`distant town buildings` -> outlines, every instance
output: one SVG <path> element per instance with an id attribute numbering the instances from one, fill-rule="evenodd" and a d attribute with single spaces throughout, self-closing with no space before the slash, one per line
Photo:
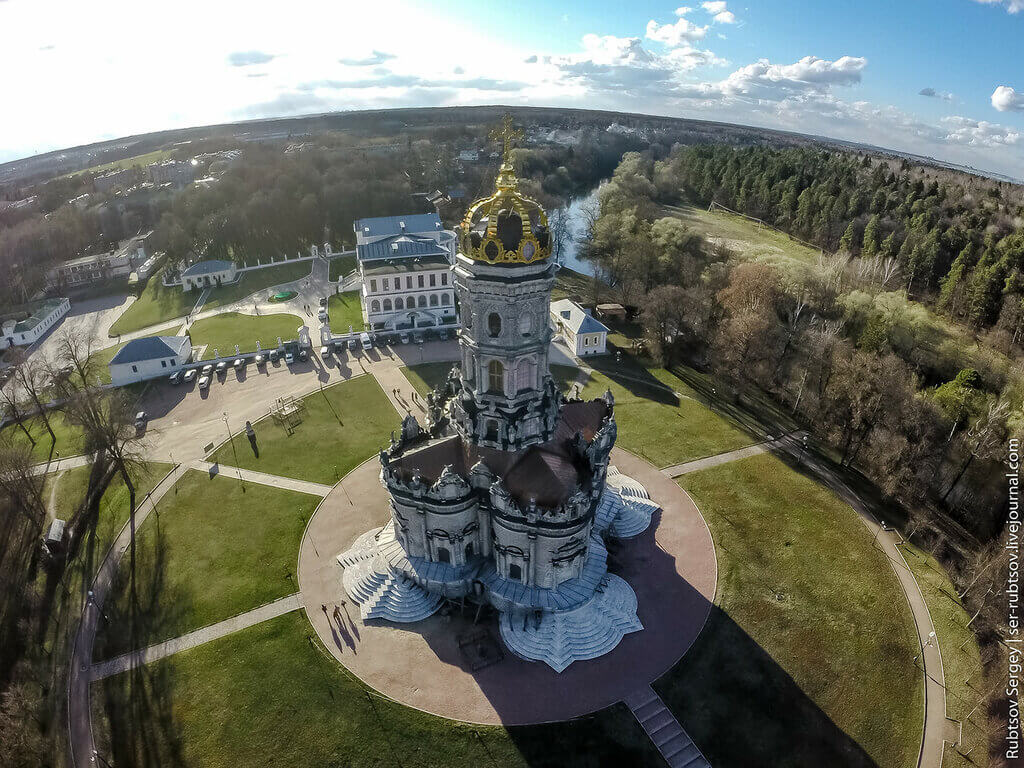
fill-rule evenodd
<path id="1" fill-rule="evenodd" d="M 112 382 L 116 387 L 165 375 L 169 375 L 191 360 L 192 346 L 188 336 L 154 336 L 134 339 L 126 343 L 114 356 L 108 365 Z"/>
<path id="2" fill-rule="evenodd" d="M 136 264 L 142 264 L 147 260 L 146 245 L 151 231 L 125 240 L 116 249 L 105 253 L 82 256 L 62 263 L 49 272 L 48 281 L 50 286 L 61 289 L 72 289 L 99 282 L 122 280 L 127 280 Z"/>
<path id="3" fill-rule="evenodd" d="M 563 299 L 550 304 L 550 313 L 552 325 L 556 332 L 560 333 L 572 352 L 579 357 L 605 353 L 608 328 L 589 314 L 590 313 L 577 303 L 567 299 Z"/>
<path id="4" fill-rule="evenodd" d="M 449 270 L 454 255 L 455 233 L 443 229 L 439 216 L 435 213 L 361 219 L 354 222 L 358 266 L 362 280 L 361 301 L 364 322 L 376 331 L 435 326 L 451 321 L 455 318 L 454 291 Z"/>
<path id="5" fill-rule="evenodd" d="M 156 163 L 146 166 L 150 181 L 154 184 L 172 183 L 181 187 L 192 182 L 195 176 L 196 166 L 193 162 L 187 161 L 166 160 L 160 163 Z"/>
<path id="6" fill-rule="evenodd" d="M 28 316 L 21 319 L 13 318 L 4 321 L 0 330 L 0 349 L 6 349 L 13 346 L 28 346 L 34 343 L 59 321 L 70 309 L 71 304 L 69 298 L 55 298 L 42 301 L 34 307 Z"/>
<path id="7" fill-rule="evenodd" d="M 121 190 L 128 189 L 136 183 L 139 177 L 137 169 L 133 168 L 121 168 L 110 171 L 98 176 L 93 179 L 93 185 L 96 192 L 107 193 L 120 189 Z"/>

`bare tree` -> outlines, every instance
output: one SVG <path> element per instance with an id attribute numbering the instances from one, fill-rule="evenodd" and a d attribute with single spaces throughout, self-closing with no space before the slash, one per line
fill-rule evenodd
<path id="1" fill-rule="evenodd" d="M 1004 447 L 1006 432 L 1006 420 L 1010 411 L 1009 401 L 1002 399 L 990 404 L 988 409 L 965 433 L 962 444 L 967 454 L 967 458 L 942 496 L 944 501 L 958 484 L 972 463 L 977 459 L 987 460 L 996 458 Z"/>
<path id="2" fill-rule="evenodd" d="M 40 358 L 27 356 L 23 351 L 18 350 L 16 364 L 14 368 L 13 387 L 21 391 L 33 405 L 35 414 L 40 418 L 50 437 L 51 442 L 48 460 L 52 459 L 56 446 L 56 436 L 50 420 L 50 414 L 43 398 L 49 399 L 46 394 L 52 378 L 47 366 Z"/>

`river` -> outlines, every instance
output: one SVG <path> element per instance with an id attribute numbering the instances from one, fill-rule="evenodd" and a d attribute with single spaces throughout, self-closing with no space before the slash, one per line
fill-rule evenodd
<path id="1" fill-rule="evenodd" d="M 587 219 L 583 212 L 585 208 L 592 206 L 596 207 L 598 203 L 598 192 L 603 182 L 591 190 L 587 195 L 573 198 L 566 207 L 570 237 L 567 243 L 563 246 L 559 259 L 562 265 L 585 275 L 593 275 L 595 271 L 593 264 L 578 256 L 579 247 L 578 243 L 579 239 L 586 234 Z"/>

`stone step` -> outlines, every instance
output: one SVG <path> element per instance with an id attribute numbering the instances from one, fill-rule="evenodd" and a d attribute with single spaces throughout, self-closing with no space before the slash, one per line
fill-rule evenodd
<path id="1" fill-rule="evenodd" d="M 710 768 L 710 765 L 671 712 L 653 689 L 648 685 L 625 697 L 624 701 L 671 768 Z"/>

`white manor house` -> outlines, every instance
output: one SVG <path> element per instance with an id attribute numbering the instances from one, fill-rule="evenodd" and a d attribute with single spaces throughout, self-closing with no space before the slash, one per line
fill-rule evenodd
<path id="1" fill-rule="evenodd" d="M 364 322 L 374 331 L 438 326 L 456 321 L 455 287 L 452 283 L 450 267 L 455 254 L 456 233 L 444 229 L 437 213 L 359 219 L 354 222 L 358 267 L 361 280 L 361 302 Z"/>
<path id="2" fill-rule="evenodd" d="M 360 536 L 339 558 L 345 592 L 359 604 L 362 618 L 407 623 L 423 620 L 440 609 L 445 600 L 468 600 L 497 609 L 502 642 L 518 657 L 545 662 L 559 673 L 576 660 L 595 658 L 612 650 L 626 633 L 642 630 L 634 591 L 627 581 L 608 572 L 606 537 L 632 538 L 646 530 L 657 507 L 639 483 L 619 473 L 608 463 L 617 432 L 612 394 L 592 400 L 564 400 L 549 370 L 549 303 L 557 265 L 551 257 L 547 216 L 538 203 L 522 195 L 508 158 L 508 127 L 505 154 L 493 195 L 472 204 L 461 225 L 452 286 L 444 282 L 447 239 L 427 237 L 423 232 L 443 232 L 435 216 L 418 217 L 413 221 L 363 220 L 360 262 L 373 323 L 419 322 L 423 313 L 443 313 L 457 291 L 462 324 L 458 335 L 462 361 L 429 397 L 425 426 L 409 414 L 388 449 L 380 452 L 381 480 L 390 495 L 389 522 Z M 386 252 L 402 253 L 403 246 L 429 248 L 432 268 L 414 268 L 411 254 L 389 257 Z M 375 258 L 372 249 L 378 242 L 385 253 Z M 393 262 L 378 271 L 377 259 Z M 423 277 L 437 274 L 434 285 Z"/>

